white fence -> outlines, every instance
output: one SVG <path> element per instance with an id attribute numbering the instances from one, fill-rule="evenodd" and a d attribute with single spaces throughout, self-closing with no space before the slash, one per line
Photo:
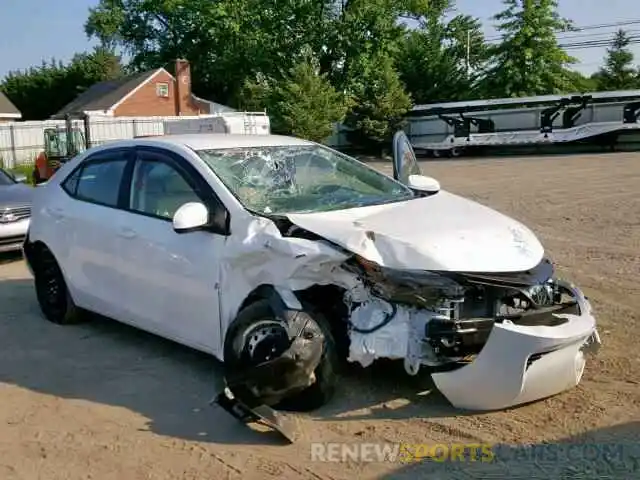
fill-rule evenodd
<path id="1" fill-rule="evenodd" d="M 218 115 L 209 115 L 193 117 L 178 116 L 168 117 L 90 117 L 88 122 L 90 145 L 94 146 L 115 140 L 126 139 L 148 135 L 163 135 L 169 126 L 174 131 L 177 122 L 185 125 L 187 131 L 191 131 L 190 127 L 197 119 L 201 125 L 209 119 L 223 117 L 232 133 L 269 133 L 269 121 L 265 113 L 232 112 L 226 112 Z M 0 164 L 7 168 L 11 168 L 21 165 L 34 163 L 36 157 L 44 148 L 44 131 L 48 128 L 65 128 L 65 120 L 48 120 L 44 121 L 13 122 L 0 123 Z M 85 131 L 84 120 L 72 120 L 73 127 Z"/>

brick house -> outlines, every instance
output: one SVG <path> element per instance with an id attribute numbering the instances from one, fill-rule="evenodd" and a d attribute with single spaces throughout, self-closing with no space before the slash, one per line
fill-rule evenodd
<path id="1" fill-rule="evenodd" d="M 5 122 L 18 120 L 22 117 L 21 113 L 5 95 L 0 91 L 0 122 Z"/>
<path id="2" fill-rule="evenodd" d="M 163 68 L 151 70 L 114 80 L 101 82 L 92 86 L 54 115 L 52 119 L 63 119 L 67 114 L 78 117 L 84 114 L 120 117 L 145 116 L 196 116 L 231 109 L 196 97 L 191 91 L 191 76 L 189 62 L 178 58 L 175 65 L 176 77 Z"/>

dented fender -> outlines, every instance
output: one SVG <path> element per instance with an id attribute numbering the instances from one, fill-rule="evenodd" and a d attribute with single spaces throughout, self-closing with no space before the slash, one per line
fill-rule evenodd
<path id="1" fill-rule="evenodd" d="M 326 242 L 283 236 L 273 221 L 264 217 L 252 216 L 247 219 L 237 219 L 232 226 L 234 233 L 241 241 L 227 242 L 220 260 L 219 294 L 220 302 L 220 330 L 219 359 L 223 360 L 222 356 L 224 339 L 229 326 L 236 317 L 241 307 L 250 296 L 258 292 L 261 297 L 266 297 L 273 301 L 274 309 L 302 310 L 302 305 L 294 292 L 316 285 L 340 285 L 346 288 L 352 288 L 358 282 L 355 276 L 340 269 L 341 263 L 348 258 L 348 254 Z"/>
<path id="2" fill-rule="evenodd" d="M 279 299 L 282 305 L 290 310 L 302 311 L 303 307 L 300 301 L 296 295 L 294 291 L 289 288 L 282 286 L 273 286 L 274 293 Z"/>

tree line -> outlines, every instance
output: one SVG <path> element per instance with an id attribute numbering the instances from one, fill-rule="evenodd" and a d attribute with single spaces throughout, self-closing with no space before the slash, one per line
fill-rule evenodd
<path id="1" fill-rule="evenodd" d="M 170 69 L 176 58 L 187 58 L 191 64 L 193 92 L 198 96 L 241 109 L 268 109 L 274 131 L 321 141 L 329 135 L 335 122 L 342 122 L 352 130 L 352 140 L 361 144 L 387 142 L 413 104 L 592 91 L 640 88 L 640 72 L 635 66 L 628 33 L 618 31 L 600 70 L 589 78 L 570 68 L 577 62 L 560 45 L 556 33 L 575 30 L 571 21 L 560 17 L 556 0 L 503 0 L 504 9 L 493 17 L 501 39 L 492 43 L 483 36 L 481 20 L 455 11 L 454 0 L 102 0 L 90 10 L 84 29 L 89 37 L 99 40 L 100 46 L 90 52 L 77 54 L 67 65 L 54 61 L 20 72 L 11 72 L 0 84 L 0 88 L 28 119 L 46 119 L 94 83 L 161 66 Z M 128 56 L 126 64 L 116 52 Z"/>

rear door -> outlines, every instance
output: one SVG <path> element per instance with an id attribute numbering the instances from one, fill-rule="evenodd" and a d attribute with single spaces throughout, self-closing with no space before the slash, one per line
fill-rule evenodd
<path id="1" fill-rule="evenodd" d="M 55 223 L 62 245 L 55 251 L 73 289 L 74 297 L 80 306 L 118 319 L 122 318 L 124 312 L 119 308 L 124 290 L 122 286 L 122 263 L 119 248 L 118 225 L 130 214 L 122 209 L 122 183 L 134 151 L 127 148 L 117 148 L 99 152 L 87 157 L 61 185 L 66 195 L 59 196 L 57 202 L 46 207 Z"/>
<path id="2" fill-rule="evenodd" d="M 418 164 L 413 148 L 408 138 L 404 132 L 401 130 L 394 135 L 393 144 L 393 170 L 394 178 L 406 185 L 408 184 L 408 179 L 410 175 L 421 175 L 421 171 Z"/>

